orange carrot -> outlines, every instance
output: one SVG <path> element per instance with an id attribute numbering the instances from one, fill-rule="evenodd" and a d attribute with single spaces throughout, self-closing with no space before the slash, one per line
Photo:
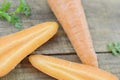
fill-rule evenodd
<path id="1" fill-rule="evenodd" d="M 83 63 L 86 64 L 94 66 L 98 66 L 97 58 L 93 47 L 91 39 L 90 34 L 86 20 L 83 8 L 81 3 L 80 0 L 48 0 L 48 3 L 55 15 L 62 25 L 62 26 L 71 42 L 75 50 Z"/>
<path id="2" fill-rule="evenodd" d="M 56 33 L 58 28 L 58 24 L 55 22 L 48 22 L 40 24 L 39 24 L 30 28 L 24 30 L 10 35 L 3 37 L 0 38 L 0 77 L 4 76 L 5 75 L 11 71 L 13 69 L 14 69 L 17 64 L 24 58 L 32 52 L 37 48 L 47 41 Z"/>
<path id="3" fill-rule="evenodd" d="M 58 80 L 118 80 L 118 78 L 110 73 L 107 72 L 103 70 L 99 69 L 98 68 L 83 64 L 79 64 L 77 63 L 64 60 L 48 56 L 38 55 L 31 55 L 29 58 L 29 60 L 34 67 L 43 72 L 57 79 Z"/>

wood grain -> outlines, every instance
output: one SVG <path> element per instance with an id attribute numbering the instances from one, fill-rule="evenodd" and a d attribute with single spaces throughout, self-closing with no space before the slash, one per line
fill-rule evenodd
<path id="1" fill-rule="evenodd" d="M 0 78 L 0 80 L 56 80 L 54 79 L 49 76 L 48 76 L 45 74 L 32 67 L 27 58 L 23 60 L 13 71 L 6 76 L 2 78 Z M 120 63 L 119 65 L 120 60 L 120 56 L 116 57 L 115 57 L 112 55 L 108 53 L 104 54 L 104 53 L 100 54 L 97 54 L 100 66 L 100 68 L 112 73 L 115 75 L 117 75 L 120 79 L 120 71 L 119 67 L 120 69 Z M 52 56 L 60 58 L 71 61 L 75 62 L 80 63 L 80 62 L 77 56 L 73 54 L 69 55 L 49 55 Z"/>

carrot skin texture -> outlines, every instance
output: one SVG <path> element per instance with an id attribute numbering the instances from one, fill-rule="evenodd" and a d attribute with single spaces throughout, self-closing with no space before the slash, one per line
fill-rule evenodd
<path id="1" fill-rule="evenodd" d="M 14 69 L 17 64 L 23 59 L 37 48 L 46 42 L 51 38 L 54 36 L 57 31 L 58 27 L 58 24 L 55 22 L 44 22 L 46 23 L 39 24 L 27 29 L 21 31 L 13 34 L 7 35 L 9 36 L 1 37 L 0 40 L 0 77 L 4 76 L 9 73 L 12 69 Z"/>
<path id="2" fill-rule="evenodd" d="M 96 57 L 96 55 L 93 47 L 91 38 L 87 23 L 84 12 L 82 5 L 80 1 L 81 0 L 48 0 L 48 3 L 50 7 L 61 24 L 63 28 L 71 42 L 77 54 L 80 58 L 83 63 L 86 64 L 93 66 L 98 67 L 97 55 Z"/>
<path id="3" fill-rule="evenodd" d="M 59 80 L 118 80 L 118 78 L 110 73 L 107 72 L 103 70 L 96 68 L 98 67 L 93 67 L 88 65 L 75 63 L 76 62 L 72 62 L 60 59 L 48 56 L 40 55 L 31 55 L 30 57 L 29 55 L 29 60 L 34 67 L 43 72 Z"/>

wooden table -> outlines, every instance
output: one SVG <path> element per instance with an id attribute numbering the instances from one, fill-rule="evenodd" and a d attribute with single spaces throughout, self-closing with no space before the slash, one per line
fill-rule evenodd
<path id="1" fill-rule="evenodd" d="M 120 41 L 120 9 L 119 11 L 120 5 L 120 0 L 82 0 L 82 1 L 86 15 L 92 37 L 93 42 L 95 50 L 97 54 L 100 68 L 101 68 L 116 75 L 120 78 L 120 55 L 116 57 L 111 54 L 106 47 L 106 45 L 108 42 L 115 41 Z M 80 61 L 70 43 L 68 39 L 61 26 L 60 25 L 58 33 L 50 40 L 45 44 L 39 48 L 35 51 L 32 53 L 40 54 L 44 54 L 53 56 L 68 60 L 72 61 L 77 62 L 79 63 Z M 25 0 L 28 2 L 32 9 L 32 14 L 29 18 L 25 18 L 23 15 L 23 28 L 27 28 L 39 23 L 47 21 L 57 21 L 56 17 L 53 14 L 49 7 L 48 8 L 47 0 Z M 6 76 L 2 78 L 0 78 L 0 80 L 56 80 L 39 71 L 32 67 L 28 60 L 28 58 L 25 58 L 15 69 Z M 18 29 L 14 28 L 13 25 L 9 24 L 2 20 L 0 20 L 0 36 L 3 36 L 8 34 L 13 33 L 18 31 Z M 9 0 L 11 1 L 15 4 L 13 4 L 11 10 L 15 9 L 15 8 L 18 4 L 19 1 L 17 0 Z"/>

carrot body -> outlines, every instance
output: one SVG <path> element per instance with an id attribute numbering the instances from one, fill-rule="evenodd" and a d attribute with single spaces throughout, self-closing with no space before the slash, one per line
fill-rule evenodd
<path id="1" fill-rule="evenodd" d="M 89 32 L 87 23 L 83 9 L 82 5 L 80 1 L 81 0 L 48 0 L 48 3 L 55 15 L 62 25 L 62 26 L 71 42 L 75 50 L 83 63 L 86 64 L 94 66 L 98 66 L 97 58 L 93 47 L 92 42 L 90 35 L 90 32 Z"/>
<path id="2" fill-rule="evenodd" d="M 30 28 L 24 30 L 10 35 L 3 37 L 0 38 L 0 77 L 4 76 L 5 75 L 11 71 L 19 62 L 33 51 L 47 41 L 57 32 L 58 26 L 56 22 L 47 22 L 45 23 L 39 24 Z"/>
<path id="3" fill-rule="evenodd" d="M 43 72 L 59 80 L 117 80 L 119 79 L 115 76 L 107 72 L 102 70 L 95 67 L 89 66 L 89 65 L 74 63 L 76 62 L 72 62 L 60 59 L 48 56 L 38 55 L 31 55 L 29 58 L 29 60 L 34 67 Z"/>

